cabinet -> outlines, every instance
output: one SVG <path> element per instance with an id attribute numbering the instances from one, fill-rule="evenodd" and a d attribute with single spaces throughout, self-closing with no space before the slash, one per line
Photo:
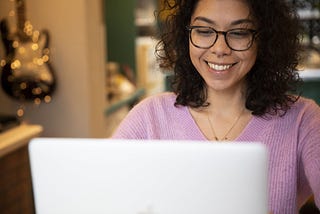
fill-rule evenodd
<path id="1" fill-rule="evenodd" d="M 39 136 L 42 131 L 42 127 L 37 125 L 31 125 L 24 124 L 6 131 L 0 134 L 0 214 L 18 214 L 22 213 L 27 214 L 35 214 L 34 207 L 31 177 L 28 150 L 28 142 L 34 137 Z"/>

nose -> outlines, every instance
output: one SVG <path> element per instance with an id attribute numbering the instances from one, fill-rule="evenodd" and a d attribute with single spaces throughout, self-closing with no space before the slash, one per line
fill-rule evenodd
<path id="1" fill-rule="evenodd" d="M 210 46 L 210 51 L 215 54 L 219 56 L 227 55 L 231 54 L 232 50 L 229 47 L 226 42 L 225 36 L 224 34 L 219 32 L 217 35 L 217 38 L 215 43 L 211 48 Z"/>

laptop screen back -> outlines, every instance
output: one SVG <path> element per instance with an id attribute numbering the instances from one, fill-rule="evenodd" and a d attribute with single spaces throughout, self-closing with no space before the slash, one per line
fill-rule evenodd
<path id="1" fill-rule="evenodd" d="M 99 213 L 122 214 L 230 214 L 248 214 L 267 213 L 267 152 L 264 146 L 254 143 L 218 143 L 183 141 L 151 141 L 98 139 L 76 139 L 36 138 L 29 143 L 30 160 L 36 210 L 38 214 L 65 213 L 90 214 Z"/>

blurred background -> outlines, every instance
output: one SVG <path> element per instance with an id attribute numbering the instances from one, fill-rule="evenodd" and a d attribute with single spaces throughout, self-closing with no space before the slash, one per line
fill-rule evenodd
<path id="1" fill-rule="evenodd" d="M 9 86 L 3 83 L 0 92 L 0 114 L 18 115 L 23 122 L 43 125 L 43 136 L 74 137 L 108 137 L 133 105 L 144 97 L 168 89 L 168 74 L 161 73 L 157 64 L 154 49 L 157 42 L 156 37 L 158 23 L 153 12 L 161 7 L 159 0 L 126 0 L 122 1 L 114 0 L 59 0 L 51 1 L 29 0 L 1 0 L 0 13 L 0 18 L 6 20 L 10 36 L 20 29 L 22 20 L 29 21 L 33 32 L 40 32 L 40 39 L 43 30 L 47 30 L 50 42 L 48 48 L 50 55 L 50 67 L 47 72 L 52 74 L 55 84 L 55 90 L 48 96 L 35 99 L 24 99 L 11 96 L 4 88 Z M 290 0 L 298 9 L 300 17 L 304 24 L 304 42 L 306 49 L 304 56 L 304 63 L 300 65 L 301 75 L 305 82 L 302 87 L 303 95 L 314 99 L 320 103 L 320 70 L 320 40 L 319 36 L 320 28 L 319 0 Z M 1 59 L 8 58 L 4 39 L 2 39 L 0 55 Z M 2 60 L 2 76 L 5 75 L 5 61 Z M 2 38 L 6 35 L 2 26 Z M 23 8 L 18 6 L 23 3 Z"/>
<path id="2" fill-rule="evenodd" d="M 92 138 L 109 137 L 134 104 L 147 96 L 164 91 L 169 90 L 170 70 L 167 74 L 160 72 L 153 49 L 157 43 L 156 34 L 160 20 L 155 20 L 154 11 L 162 7 L 160 0 L 50 0 L 0 0 L 1 37 L 0 50 L 0 119 L 0 153 L 0 181 L 4 184 L 0 190 L 0 213 L 6 207 L 9 213 L 21 213 L 21 209 L 28 213 L 33 213 L 32 191 L 29 171 L 27 147 L 6 155 L 1 140 L 8 140 L 5 130 L 20 124 L 37 124 L 43 129 L 36 131 L 44 137 L 71 137 Z M 320 104 L 320 0 L 287 0 L 296 6 L 304 28 L 302 33 L 304 49 L 303 62 L 299 65 L 300 75 L 304 82 L 300 89 L 303 96 L 311 98 Z M 302 209 L 300 213 L 317 213 L 311 198 L 309 203 Z M 23 134 L 19 131 L 10 136 L 16 138 Z M 21 188 L 16 192 L 14 188 Z M 17 212 L 12 211 L 13 206 Z"/>

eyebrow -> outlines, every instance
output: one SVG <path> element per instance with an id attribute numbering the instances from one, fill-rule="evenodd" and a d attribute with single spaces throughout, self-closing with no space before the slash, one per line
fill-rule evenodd
<path id="1" fill-rule="evenodd" d="M 254 24 L 254 22 L 250 19 L 244 18 L 246 19 L 242 19 L 236 20 L 232 22 L 231 22 L 230 26 L 233 26 L 245 23 L 249 23 Z M 210 24 L 214 24 L 212 25 L 216 24 L 215 21 L 212 20 L 205 17 L 199 16 L 195 18 L 194 21 L 198 21 L 197 20 L 205 22 Z"/>

